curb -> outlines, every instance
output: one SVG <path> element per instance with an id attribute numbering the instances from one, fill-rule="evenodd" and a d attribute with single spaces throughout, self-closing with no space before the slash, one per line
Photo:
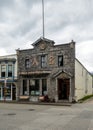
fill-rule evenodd
<path id="1" fill-rule="evenodd" d="M 72 106 L 72 103 L 55 103 L 41 102 L 31 102 L 17 101 L 0 101 L 0 103 L 4 103 L 17 104 L 23 104 L 36 105 L 45 105 L 58 106 Z"/>

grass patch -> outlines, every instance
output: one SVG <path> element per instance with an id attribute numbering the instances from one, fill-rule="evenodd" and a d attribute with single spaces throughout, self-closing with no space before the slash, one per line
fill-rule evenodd
<path id="1" fill-rule="evenodd" d="M 92 96 L 93 98 L 93 95 L 88 95 L 78 100 L 80 103 L 81 103 L 91 98 Z"/>

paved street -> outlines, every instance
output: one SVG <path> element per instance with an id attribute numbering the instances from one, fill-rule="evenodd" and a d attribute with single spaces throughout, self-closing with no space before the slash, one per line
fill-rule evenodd
<path id="1" fill-rule="evenodd" d="M 16 104 L 0 103 L 0 130 L 93 130 L 93 101 L 89 101 L 88 103 L 78 104 L 74 104 L 71 106 L 57 106 L 43 105 L 39 105 L 21 104 Z"/>

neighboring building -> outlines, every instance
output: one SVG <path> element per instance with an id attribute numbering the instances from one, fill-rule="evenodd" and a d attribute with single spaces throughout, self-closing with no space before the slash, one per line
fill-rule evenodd
<path id="1" fill-rule="evenodd" d="M 84 66 L 76 59 L 75 60 L 75 95 L 76 101 L 84 97 L 84 96 L 93 94 L 93 79 L 92 74 L 90 74 Z"/>
<path id="2" fill-rule="evenodd" d="M 16 100 L 16 94 L 17 88 L 16 90 L 17 86 L 17 57 L 15 53 L 14 55 L 0 56 L 0 100 Z"/>
<path id="3" fill-rule="evenodd" d="M 32 44 L 34 48 L 32 49 L 21 50 L 17 50 L 18 66 L 18 78 L 19 76 L 18 82 L 18 86 L 19 90 L 18 94 L 19 98 L 23 96 L 28 96 L 30 101 L 38 101 L 39 97 L 43 95 L 48 95 L 48 96 L 51 101 L 60 102 L 65 101 L 72 102 L 73 100 L 77 100 L 76 101 L 82 97 L 89 94 L 92 94 L 92 78 L 91 76 L 75 57 L 75 43 L 74 41 L 70 41 L 72 42 L 66 44 L 54 45 L 55 44 L 54 41 L 46 39 L 47 38 L 41 38 Z M 87 78 L 87 82 L 86 80 Z"/>

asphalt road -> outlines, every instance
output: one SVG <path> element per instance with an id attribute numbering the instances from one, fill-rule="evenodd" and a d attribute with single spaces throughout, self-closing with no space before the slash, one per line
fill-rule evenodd
<path id="1" fill-rule="evenodd" d="M 74 104 L 71 106 L 59 106 L 41 105 L 21 104 L 16 104 L 0 103 L 0 130 L 93 130 L 93 101 L 89 101 L 89 102 L 81 104 Z"/>

